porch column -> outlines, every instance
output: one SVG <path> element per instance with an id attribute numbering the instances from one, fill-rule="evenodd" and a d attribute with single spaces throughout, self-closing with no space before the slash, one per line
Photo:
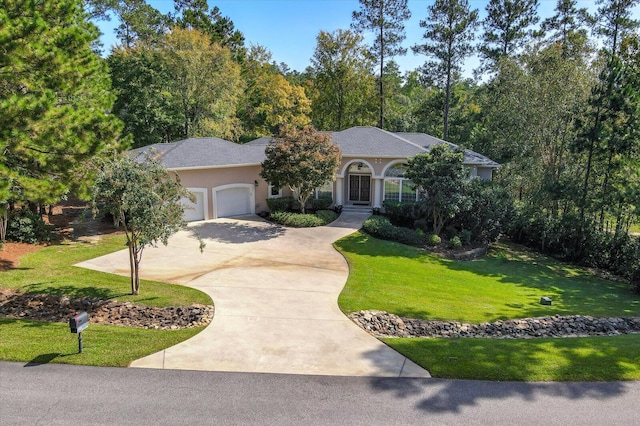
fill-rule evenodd
<path id="1" fill-rule="evenodd" d="M 334 204 L 337 205 L 344 205 L 343 196 L 344 180 L 345 179 L 341 177 L 337 177 L 336 180 L 336 199 Z"/>
<path id="2" fill-rule="evenodd" d="M 379 178 L 374 178 L 374 188 L 373 207 L 376 208 L 380 208 L 382 205 L 382 195 L 383 179 Z"/>

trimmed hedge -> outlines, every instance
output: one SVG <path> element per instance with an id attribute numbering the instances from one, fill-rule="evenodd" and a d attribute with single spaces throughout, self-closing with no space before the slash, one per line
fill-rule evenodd
<path id="1" fill-rule="evenodd" d="M 327 210 L 321 210 L 313 214 L 308 214 L 296 213 L 277 211 L 271 213 L 270 216 L 271 221 L 286 226 L 299 228 L 306 227 L 316 227 L 325 225 L 335 220 L 338 216 L 335 212 Z"/>
<path id="2" fill-rule="evenodd" d="M 415 230 L 409 228 L 394 226 L 387 217 L 381 216 L 371 216 L 363 222 L 363 230 L 368 234 L 382 239 L 396 241 L 405 244 L 415 246 L 420 246 L 423 244 L 424 240 L 420 233 Z"/>
<path id="3" fill-rule="evenodd" d="M 47 241 L 51 241 L 52 237 L 51 233 L 54 227 L 45 223 L 42 219 L 41 215 L 25 208 L 14 211 L 10 213 L 6 235 L 8 241 L 20 242 L 32 244 L 36 244 Z"/>
<path id="4" fill-rule="evenodd" d="M 292 207 L 294 202 L 295 201 L 293 197 L 281 197 L 279 198 L 271 198 L 267 199 L 267 204 L 271 212 L 285 212 L 290 211 Z"/>
<path id="5" fill-rule="evenodd" d="M 317 199 L 311 199 L 309 202 L 312 210 L 316 211 L 327 210 L 329 207 L 333 202 L 334 201 L 330 198 L 321 198 Z"/>

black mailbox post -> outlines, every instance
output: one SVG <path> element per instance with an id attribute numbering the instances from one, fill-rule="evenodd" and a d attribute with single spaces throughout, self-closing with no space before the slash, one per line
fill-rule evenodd
<path id="1" fill-rule="evenodd" d="M 77 333 L 78 337 L 79 353 L 82 353 L 83 349 L 82 344 L 82 331 L 88 327 L 89 321 L 87 312 L 81 312 L 69 319 L 69 325 L 71 333 Z"/>

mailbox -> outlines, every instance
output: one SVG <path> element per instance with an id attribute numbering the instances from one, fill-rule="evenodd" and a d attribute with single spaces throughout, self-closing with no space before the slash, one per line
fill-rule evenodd
<path id="1" fill-rule="evenodd" d="M 71 333 L 80 333 L 89 326 L 89 321 L 87 312 L 81 312 L 69 319 L 69 324 Z"/>

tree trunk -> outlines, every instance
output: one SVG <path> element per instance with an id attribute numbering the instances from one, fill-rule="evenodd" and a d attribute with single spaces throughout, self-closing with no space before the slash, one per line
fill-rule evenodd
<path id="1" fill-rule="evenodd" d="M 379 19 L 380 27 L 380 70 L 379 93 L 380 108 L 379 115 L 379 128 L 384 130 L 384 102 L 383 79 L 384 55 L 384 44 L 383 21 L 383 8 L 384 2 L 380 1 Z"/>
<path id="2" fill-rule="evenodd" d="M 129 253 L 130 267 L 130 278 L 131 294 L 133 295 L 137 294 L 136 291 L 136 283 L 135 283 L 137 276 L 137 262 L 134 245 L 132 241 L 129 241 L 128 244 Z"/>
<path id="3" fill-rule="evenodd" d="M 444 111 L 443 140 L 448 141 L 448 132 L 449 110 L 450 99 L 451 85 L 451 64 L 449 59 L 447 66 L 447 70 L 446 89 L 445 106 Z"/>

